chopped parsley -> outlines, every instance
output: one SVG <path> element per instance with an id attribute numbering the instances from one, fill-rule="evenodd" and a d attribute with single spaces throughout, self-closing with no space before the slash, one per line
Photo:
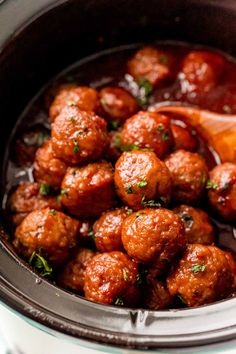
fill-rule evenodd
<path id="1" fill-rule="evenodd" d="M 55 209 L 50 209 L 49 214 L 55 216 L 57 212 L 56 211 Z"/>
<path id="2" fill-rule="evenodd" d="M 207 267 L 203 264 L 193 264 L 191 267 L 191 272 L 195 274 L 202 272 L 204 272 L 206 268 Z"/>
<path id="3" fill-rule="evenodd" d="M 74 143 L 74 149 L 73 150 L 75 154 L 78 154 L 79 152 L 79 148 L 78 143 L 76 140 Z"/>
<path id="4" fill-rule="evenodd" d="M 149 271 L 145 270 L 141 272 L 136 276 L 136 282 L 137 286 L 141 286 L 142 284 L 146 282 L 146 279 L 148 272 Z"/>
<path id="5" fill-rule="evenodd" d="M 63 188 L 61 190 L 61 195 L 68 197 L 68 194 L 67 189 Z"/>
<path id="6" fill-rule="evenodd" d="M 168 141 L 170 137 L 169 133 L 170 132 L 166 131 L 164 133 L 163 131 L 162 138 L 163 141 Z"/>
<path id="7" fill-rule="evenodd" d="M 143 196 L 141 202 L 144 207 L 148 207 L 153 208 L 151 207 L 156 207 L 158 208 L 162 206 L 161 203 L 154 200 L 145 201 L 147 200 L 145 200 L 145 196 Z"/>
<path id="8" fill-rule="evenodd" d="M 125 152 L 130 151 L 137 150 L 141 150 L 139 147 L 133 144 L 129 144 L 123 145 L 121 144 L 119 147 L 121 151 Z"/>
<path id="9" fill-rule="evenodd" d="M 138 189 L 139 188 L 143 188 L 147 186 L 148 183 L 147 182 L 145 179 L 140 180 L 137 184 Z"/>
<path id="10" fill-rule="evenodd" d="M 71 123 L 75 123 L 76 122 L 76 118 L 74 116 L 70 116 L 69 119 Z"/>
<path id="11" fill-rule="evenodd" d="M 125 189 L 127 194 L 133 194 L 133 191 L 131 183 L 126 183 L 124 186 Z"/>
<path id="12" fill-rule="evenodd" d="M 47 276 L 51 276 L 53 270 L 49 265 L 45 258 L 40 254 L 42 252 L 36 253 L 38 252 L 34 251 L 31 256 L 29 260 L 29 264 L 35 268 L 41 275 L 45 277 Z"/>
<path id="13" fill-rule="evenodd" d="M 214 182 L 210 180 L 208 180 L 206 185 L 206 189 L 217 189 L 218 186 L 217 183 Z"/>
<path id="14" fill-rule="evenodd" d="M 145 79 L 141 79 L 138 81 L 139 91 L 138 103 L 142 106 L 146 105 L 148 103 L 149 97 L 153 90 L 153 87 L 149 81 Z"/>
<path id="15" fill-rule="evenodd" d="M 164 131 L 164 127 L 162 123 L 159 123 L 156 129 L 157 129 L 158 132 L 163 132 Z"/>
<path id="16" fill-rule="evenodd" d="M 119 126 L 119 121 L 115 120 L 111 120 L 110 123 L 111 127 L 113 130 L 117 130 Z"/>
<path id="17" fill-rule="evenodd" d="M 122 298 L 117 298 L 115 302 L 114 303 L 115 305 L 120 306 L 124 306 L 124 302 L 123 302 Z"/>
<path id="18" fill-rule="evenodd" d="M 135 219 L 139 218 L 141 215 L 145 215 L 147 213 L 143 212 L 140 212 L 136 214 Z"/>
<path id="19" fill-rule="evenodd" d="M 95 234 L 92 227 L 91 226 L 88 232 L 88 236 L 92 238 L 93 240 L 94 242 L 96 238 L 95 235 Z"/>
<path id="20" fill-rule="evenodd" d="M 49 184 L 41 184 L 39 190 L 39 192 L 42 196 L 46 196 L 50 194 L 51 188 Z"/>
<path id="21" fill-rule="evenodd" d="M 67 101 L 67 105 L 70 107 L 76 106 L 76 103 L 73 101 Z"/>
<path id="22" fill-rule="evenodd" d="M 127 215 L 131 215 L 133 212 L 133 210 L 129 208 L 127 208 L 126 211 Z"/>
<path id="23" fill-rule="evenodd" d="M 125 268 L 122 269 L 123 275 L 123 277 L 124 281 L 128 281 L 129 277 L 128 276 L 128 270 Z"/>

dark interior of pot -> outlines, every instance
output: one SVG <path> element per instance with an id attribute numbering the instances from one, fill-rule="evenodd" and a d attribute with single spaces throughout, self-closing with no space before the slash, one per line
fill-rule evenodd
<path id="1" fill-rule="evenodd" d="M 1 185 L 1 194 L 3 199 L 6 184 L 4 158 L 7 141 L 18 118 L 27 104 L 44 85 L 62 70 L 81 58 L 108 48 L 128 44 L 168 39 L 203 44 L 220 49 L 235 56 L 236 40 L 236 5 L 234 1 L 158 1 L 152 0 L 147 2 L 140 0 L 121 1 L 89 0 L 63 2 L 47 11 L 23 28 L 13 37 L 4 45 L 0 54 L 0 77 L 1 155 L 2 168 Z M 225 301 L 193 310 L 163 311 L 156 313 L 151 311 L 119 309 L 91 303 L 78 297 L 73 296 L 42 279 L 38 278 L 34 273 L 21 263 L 17 256 L 12 254 L 6 242 L 1 241 L 1 260 L 0 269 L 1 277 L 0 292 L 6 303 L 18 311 L 52 329 L 67 333 L 76 337 L 117 345 L 143 348 L 162 346 L 185 346 L 208 343 L 232 338 L 236 332 L 235 316 L 236 312 L 235 299 Z M 5 224 L 2 218 L 2 234 L 5 235 Z M 206 318 L 204 325 L 202 319 Z"/>

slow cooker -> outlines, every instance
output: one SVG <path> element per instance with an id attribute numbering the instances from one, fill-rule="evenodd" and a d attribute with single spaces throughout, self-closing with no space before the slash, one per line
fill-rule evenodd
<path id="1" fill-rule="evenodd" d="M 168 39 L 202 44 L 217 48 L 236 56 L 236 0 L 125 0 L 37 0 L 0 0 L 0 101 L 1 147 L 0 152 L 2 169 L 1 174 L 1 192 L 3 197 L 5 184 L 4 173 L 4 158 L 7 141 L 18 117 L 31 98 L 53 77 L 63 69 L 79 59 L 102 50 L 117 46 L 134 43 Z M 1 215 L 0 268 L 0 327 L 11 353 L 26 354 L 76 354 L 115 353 L 119 354 L 142 353 L 236 353 L 236 299 L 232 298 L 199 308 L 162 311 L 150 311 L 139 309 L 126 309 L 92 303 L 59 288 L 33 272 L 18 258 L 7 242 L 8 230 L 3 217 Z"/>

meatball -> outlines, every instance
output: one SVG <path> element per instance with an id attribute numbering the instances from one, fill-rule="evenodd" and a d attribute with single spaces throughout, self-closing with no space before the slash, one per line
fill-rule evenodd
<path id="1" fill-rule="evenodd" d="M 18 225 L 31 211 L 39 209 L 48 207 L 52 209 L 58 210 L 60 211 L 62 207 L 59 198 L 53 196 L 47 195 L 47 188 L 43 185 L 40 186 L 38 183 L 26 182 L 21 182 L 15 190 L 11 195 L 8 201 L 8 207 L 12 214 L 12 220 L 14 225 Z"/>
<path id="2" fill-rule="evenodd" d="M 167 308 L 172 304 L 173 300 L 173 296 L 171 296 L 167 288 L 166 289 L 166 284 L 162 281 L 153 278 L 151 282 L 150 280 L 145 288 L 145 292 L 144 307 L 153 310 L 159 310 Z"/>
<path id="3" fill-rule="evenodd" d="M 214 229 L 212 224 L 207 214 L 203 210 L 185 205 L 181 205 L 173 210 L 181 219 L 183 222 L 185 227 L 185 231 L 188 243 L 194 244 L 198 243 L 199 244 L 212 244 L 214 241 Z"/>
<path id="4" fill-rule="evenodd" d="M 171 129 L 170 124 L 170 119 L 166 116 L 157 113 L 140 111 L 135 115 L 126 121 L 120 135 L 122 145 L 128 147 L 133 145 L 141 149 L 149 149 L 155 152 L 156 155 L 161 159 L 169 152 L 173 144 L 173 138 Z"/>
<path id="5" fill-rule="evenodd" d="M 37 182 L 48 185 L 55 189 L 60 189 L 62 181 L 67 169 L 67 165 L 61 160 L 55 157 L 54 154 L 51 141 L 49 140 L 40 147 L 37 151 L 35 156 L 34 167 L 34 176 Z"/>
<path id="6" fill-rule="evenodd" d="M 230 163 L 224 163 L 215 167 L 210 173 L 210 180 L 208 181 L 207 188 L 209 188 L 208 193 L 208 199 L 211 206 L 220 216 L 226 220 L 231 221 L 235 221 L 236 217 L 236 164 Z"/>
<path id="7" fill-rule="evenodd" d="M 171 262 L 178 253 L 184 250 L 186 244 L 186 240 L 184 226 L 180 218 L 170 210 L 164 209 L 150 209 L 146 208 L 132 214 L 125 219 L 122 226 L 122 241 L 125 249 L 130 257 L 134 258 L 138 262 L 157 265 L 158 263 L 163 264 L 161 263 Z"/>
<path id="8" fill-rule="evenodd" d="M 182 300 L 187 306 L 192 307 L 200 306 L 206 304 L 222 299 L 230 295 L 232 291 L 233 275 L 226 256 L 225 252 L 214 246 L 195 244 L 193 244 L 188 246 L 186 251 L 183 257 L 167 279 L 167 285 L 171 295 L 180 295 Z"/>
<path id="9" fill-rule="evenodd" d="M 100 113 L 102 117 L 106 117 L 110 120 L 112 120 L 118 123 L 123 123 L 126 119 L 130 117 L 137 112 L 138 106 L 136 100 L 128 92 L 121 88 L 117 87 L 105 87 L 100 91 L 99 96 L 101 105 L 101 109 Z"/>
<path id="10" fill-rule="evenodd" d="M 171 128 L 174 139 L 174 143 L 175 147 L 176 150 L 181 149 L 183 149 L 189 151 L 195 151 L 198 145 L 197 140 L 189 130 L 189 129 L 181 127 L 181 126 L 175 124 L 171 124 Z"/>
<path id="11" fill-rule="evenodd" d="M 59 90 L 52 103 L 49 110 L 49 116 L 52 122 L 54 121 L 56 117 L 60 114 L 63 108 L 68 107 L 75 106 L 84 111 L 96 111 L 99 105 L 98 95 L 97 91 L 91 88 L 82 86 L 70 85 L 63 85 Z"/>
<path id="12" fill-rule="evenodd" d="M 98 250 L 101 252 L 122 251 L 123 249 L 123 245 L 121 239 L 121 231 L 123 222 L 131 210 L 125 208 L 117 209 L 105 212 L 95 223 L 93 227 L 95 239 L 95 243 Z"/>
<path id="13" fill-rule="evenodd" d="M 84 281 L 84 273 L 87 266 L 96 254 L 95 252 L 89 249 L 85 248 L 80 248 L 77 252 L 73 258 L 69 263 L 67 263 L 63 270 L 59 275 L 58 280 L 59 284 L 67 288 L 74 290 L 79 293 L 83 293 Z"/>
<path id="14" fill-rule="evenodd" d="M 94 217 L 98 216 L 103 212 L 115 205 L 114 172 L 111 164 L 105 161 L 101 162 L 93 163 L 82 167 L 68 168 L 67 172 L 63 180 L 61 192 L 62 196 L 62 204 L 74 215 L 85 217 Z"/>
<path id="15" fill-rule="evenodd" d="M 69 255 L 70 249 L 76 245 L 77 238 L 79 231 L 80 222 L 62 213 L 49 208 L 44 208 L 30 212 L 16 229 L 14 243 L 15 247 L 26 257 L 30 257 L 34 251 L 42 253 L 51 264 L 58 265 L 66 261 Z"/>
<path id="16" fill-rule="evenodd" d="M 161 50 L 151 47 L 144 47 L 137 51 L 132 58 L 128 61 L 127 68 L 128 73 L 133 76 L 135 80 L 145 79 L 149 81 L 152 85 L 157 86 L 162 82 L 168 79 L 172 76 L 171 68 L 173 64 L 173 56 L 165 51 Z"/>
<path id="17" fill-rule="evenodd" d="M 172 196 L 175 203 L 180 202 L 178 203 L 194 204 L 200 200 L 205 190 L 205 186 L 208 179 L 208 170 L 205 162 L 198 154 L 190 152 L 183 150 L 177 150 L 177 151 L 168 156 L 165 160 L 165 162 L 170 172 L 171 176 L 173 189 L 172 190 Z"/>
<path id="18" fill-rule="evenodd" d="M 102 155 L 108 143 L 108 137 L 106 129 L 106 121 L 91 112 L 80 111 L 76 106 L 64 108 L 57 117 L 52 125 L 52 145 L 55 157 L 59 158 L 70 165 L 73 164 L 78 164 L 99 159 Z"/>
<path id="19" fill-rule="evenodd" d="M 121 252 L 114 252 L 104 253 L 94 256 L 87 266 L 84 275 L 84 286 L 85 298 L 92 301 L 107 304 L 112 304 L 134 306 L 137 302 L 139 289 L 136 286 L 138 271 L 137 263 L 131 260 L 128 256 Z M 137 296 L 134 296 L 135 292 Z"/>
<path id="20" fill-rule="evenodd" d="M 157 158 L 153 152 L 134 151 L 124 152 L 115 164 L 115 184 L 117 189 L 117 193 L 124 203 L 135 210 L 141 209 L 145 205 L 160 206 L 160 204 L 166 204 L 169 202 L 171 191 L 171 181 L 169 171 L 163 162 Z"/>
<path id="21" fill-rule="evenodd" d="M 195 91 L 199 93 L 206 93 L 215 86 L 219 78 L 222 73 L 225 62 L 225 60 L 220 54 L 204 51 L 191 51 L 184 59 L 182 65 L 182 71 L 179 76 L 179 77 L 182 82 L 182 90 L 190 92 Z"/>

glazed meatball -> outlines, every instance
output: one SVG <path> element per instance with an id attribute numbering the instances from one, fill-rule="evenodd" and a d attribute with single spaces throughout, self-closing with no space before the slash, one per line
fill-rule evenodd
<path id="1" fill-rule="evenodd" d="M 74 290 L 79 293 L 83 293 L 84 283 L 84 273 L 87 266 L 96 254 L 95 252 L 89 249 L 85 248 L 80 248 L 77 252 L 73 258 L 69 263 L 67 263 L 63 270 L 59 275 L 58 280 L 59 284 L 67 288 Z"/>
<path id="2" fill-rule="evenodd" d="M 101 252 L 122 251 L 123 249 L 123 245 L 121 239 L 121 231 L 123 222 L 131 210 L 125 208 L 121 208 L 105 212 L 95 223 L 93 227 L 95 239 L 95 243 L 98 250 Z"/>
<path id="3" fill-rule="evenodd" d="M 69 164 L 80 164 L 85 162 L 94 161 L 101 157 L 108 143 L 108 137 L 106 129 L 106 121 L 91 112 L 80 111 L 76 106 L 64 108 L 57 117 L 52 125 L 52 145 L 55 156 L 60 159 Z"/>
<path id="4" fill-rule="evenodd" d="M 186 244 L 186 240 L 184 226 L 180 218 L 170 210 L 164 209 L 150 209 L 146 208 L 132 214 L 125 219 L 122 226 L 122 241 L 125 249 L 130 257 L 141 263 L 152 264 L 171 262 L 178 253 L 184 250 Z"/>
<path id="5" fill-rule="evenodd" d="M 161 159 L 169 152 L 173 144 L 173 138 L 171 129 L 170 124 L 170 119 L 163 115 L 157 113 L 140 111 L 135 115 L 126 121 L 120 135 L 122 145 L 128 147 L 133 145 L 141 149 L 149 149 L 155 152 L 156 155 Z"/>
<path id="6" fill-rule="evenodd" d="M 194 244 L 198 243 L 199 244 L 212 244 L 214 241 L 214 229 L 212 224 L 207 214 L 203 210 L 185 205 L 181 205 L 173 210 L 181 219 L 183 222 L 185 227 L 185 231 L 188 243 Z"/>
<path id="7" fill-rule="evenodd" d="M 122 153 L 121 149 L 121 145 L 120 132 L 118 131 L 111 131 L 108 133 L 109 137 L 109 145 L 105 155 L 108 160 L 115 161 L 120 157 Z"/>
<path id="8" fill-rule="evenodd" d="M 211 206 L 220 216 L 226 220 L 231 221 L 235 221 L 236 217 L 236 164 L 230 163 L 224 163 L 217 166 L 210 172 L 210 179 L 208 183 L 207 188 L 209 188 L 208 195 L 209 202 Z"/>
<path id="9" fill-rule="evenodd" d="M 96 111 L 99 104 L 98 95 L 97 91 L 91 88 L 83 86 L 69 85 L 63 85 L 58 91 L 50 107 L 49 112 L 49 116 L 52 122 L 54 121 L 56 117 L 60 114 L 63 108 L 68 107 L 75 106 L 84 111 Z"/>
<path id="10" fill-rule="evenodd" d="M 119 251 L 115 252 L 103 253 L 95 256 L 86 268 L 84 278 L 84 286 L 85 298 L 92 301 L 107 304 L 115 304 L 120 305 L 135 306 L 137 299 L 134 295 L 136 292 L 138 297 L 138 288 L 136 288 L 136 284 L 138 273 L 137 263 L 133 261 L 125 254 Z"/>
<path id="11" fill-rule="evenodd" d="M 100 91 L 99 95 L 101 106 L 101 111 L 100 113 L 102 117 L 106 117 L 110 120 L 114 121 L 118 123 L 123 123 L 126 119 L 130 117 L 137 112 L 138 106 L 136 101 L 128 92 L 121 88 L 117 87 L 105 87 Z"/>
<path id="12" fill-rule="evenodd" d="M 167 79 L 169 79 L 172 74 L 171 72 L 171 68 L 173 64 L 173 57 L 168 53 L 164 51 L 151 47 L 144 47 L 136 52 L 132 58 L 128 61 L 127 68 L 129 74 L 134 77 L 135 80 L 145 79 L 149 81 L 152 85 L 156 86 Z"/>
<path id="13" fill-rule="evenodd" d="M 171 128 L 174 139 L 174 145 L 176 150 L 181 149 L 183 149 L 189 151 L 195 151 L 197 147 L 197 140 L 194 136 L 189 130 L 189 129 L 181 127 L 181 126 L 175 124 L 171 124 Z"/>
<path id="14" fill-rule="evenodd" d="M 206 304 L 222 299 L 230 295 L 232 291 L 233 275 L 226 256 L 225 252 L 214 246 L 194 244 L 189 245 L 183 257 L 167 279 L 167 285 L 171 295 L 180 295 L 182 300 L 187 306 L 192 307 L 200 306 Z"/>
<path id="15" fill-rule="evenodd" d="M 153 206 L 160 206 L 160 203 L 165 205 L 169 202 L 171 191 L 171 181 L 169 171 L 163 162 L 157 158 L 153 152 L 133 151 L 128 152 L 124 152 L 115 164 L 115 183 L 118 195 L 124 203 L 135 210 L 141 209 L 146 205 L 153 204 Z"/>
<path id="16" fill-rule="evenodd" d="M 148 282 L 146 287 L 145 288 L 144 303 L 144 307 L 153 310 L 159 310 L 167 308 L 172 304 L 173 300 L 173 296 L 171 296 L 164 282 L 156 279 L 151 279 L 153 280 Z"/>
<path id="17" fill-rule="evenodd" d="M 69 255 L 70 249 L 76 245 L 77 237 L 79 230 L 80 222 L 62 213 L 49 208 L 44 208 L 30 212 L 16 229 L 15 236 L 14 245 L 24 256 L 29 258 L 35 250 L 37 252 L 41 251 L 49 262 L 54 265 L 58 265 L 66 261 Z"/>
<path id="18" fill-rule="evenodd" d="M 14 225 L 18 225 L 31 211 L 48 207 L 60 211 L 62 207 L 59 198 L 53 196 L 47 195 L 47 187 L 46 190 L 42 184 L 41 187 L 38 183 L 26 182 L 21 182 L 15 190 L 11 195 L 8 201 L 8 207 L 12 215 L 12 220 Z"/>
<path id="19" fill-rule="evenodd" d="M 51 141 L 49 140 L 40 147 L 37 151 L 35 156 L 34 165 L 34 176 L 37 182 L 48 185 L 55 189 L 60 189 L 62 181 L 67 169 L 67 165 L 61 160 L 55 157 L 54 154 Z"/>
<path id="20" fill-rule="evenodd" d="M 190 92 L 195 91 L 201 93 L 205 93 L 215 86 L 222 72 L 225 61 L 223 57 L 219 54 L 205 51 L 191 51 L 184 59 L 182 65 L 182 71 L 179 76 L 180 80 L 182 80 L 182 86 L 184 89 L 184 91 L 188 91 Z"/>
<path id="21" fill-rule="evenodd" d="M 175 203 L 180 202 L 178 203 L 194 204 L 200 200 L 203 195 L 205 188 L 206 183 L 208 179 L 208 169 L 205 162 L 198 154 L 190 152 L 183 150 L 177 150 L 177 151 L 168 156 L 165 160 L 165 162 L 170 172 L 171 176 L 173 189 L 172 190 L 172 196 Z"/>
<path id="22" fill-rule="evenodd" d="M 74 215 L 85 217 L 94 217 L 98 216 L 107 209 L 112 208 L 115 204 L 114 175 L 113 166 L 109 163 L 105 161 L 86 165 L 82 167 L 68 168 L 67 172 L 63 180 L 61 193 L 62 195 L 62 204 Z"/>

